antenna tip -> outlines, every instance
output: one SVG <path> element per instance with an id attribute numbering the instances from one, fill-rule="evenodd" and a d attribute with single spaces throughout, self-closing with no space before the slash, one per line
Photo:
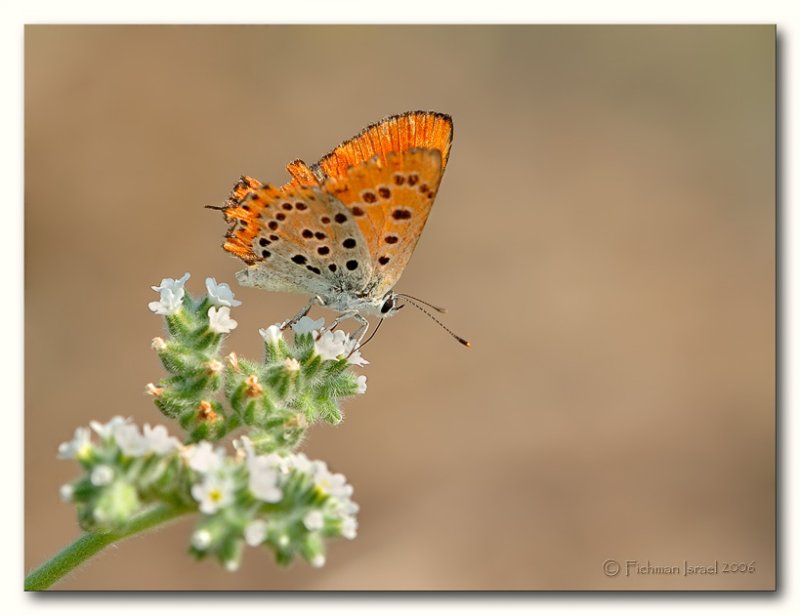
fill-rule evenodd
<path id="1" fill-rule="evenodd" d="M 473 346 L 472 345 L 471 342 L 463 338 L 457 337 L 457 339 L 460 343 L 469 348 Z"/>

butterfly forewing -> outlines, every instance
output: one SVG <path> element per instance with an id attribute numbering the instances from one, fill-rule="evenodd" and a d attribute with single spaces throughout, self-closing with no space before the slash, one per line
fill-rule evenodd
<path id="1" fill-rule="evenodd" d="M 367 245 L 374 272 L 373 280 L 377 284 L 370 284 L 370 291 L 376 296 L 381 296 L 395 285 L 411 256 L 429 215 L 442 175 L 441 153 L 437 150 L 425 149 L 414 149 L 402 153 L 390 152 L 383 161 L 375 157 L 350 168 L 343 177 L 326 179 L 322 187 L 345 205 L 357 223 Z"/>
<path id="2" fill-rule="evenodd" d="M 312 167 L 321 170 L 325 175 L 336 178 L 346 176 L 349 168 L 377 156 L 380 162 L 385 162 L 389 154 L 402 152 L 415 148 L 434 149 L 440 151 L 442 171 L 446 167 L 452 138 L 452 120 L 448 115 L 432 112 L 415 111 L 387 118 L 364 129 L 359 135 L 342 143 Z"/>

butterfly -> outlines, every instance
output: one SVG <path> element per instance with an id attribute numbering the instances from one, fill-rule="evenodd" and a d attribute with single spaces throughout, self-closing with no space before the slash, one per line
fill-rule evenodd
<path id="1" fill-rule="evenodd" d="M 340 313 L 330 328 L 351 317 L 361 325 L 353 337 L 361 341 L 369 325 L 364 315 L 390 317 L 404 306 L 394 288 L 409 261 L 428 218 L 448 161 L 453 131 L 452 118 L 444 113 L 415 111 L 386 118 L 365 128 L 360 134 L 344 142 L 310 166 L 298 159 L 286 165 L 292 180 L 278 187 L 243 175 L 221 209 L 229 227 L 222 248 L 248 265 L 235 275 L 240 284 L 273 291 L 311 294 L 312 298 L 296 316 L 282 324 L 284 328 L 296 322 L 317 303 Z"/>

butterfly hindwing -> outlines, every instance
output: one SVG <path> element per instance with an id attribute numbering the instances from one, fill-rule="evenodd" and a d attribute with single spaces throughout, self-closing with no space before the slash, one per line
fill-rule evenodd
<path id="1" fill-rule="evenodd" d="M 269 290 L 327 295 L 333 287 L 349 290 L 362 289 L 373 274 L 368 249 L 351 212 L 340 202 L 318 188 L 310 186 L 297 186 L 290 183 L 279 188 L 269 185 L 261 186 L 251 191 L 235 205 L 225 209 L 225 215 L 232 223 L 224 248 L 251 265 L 237 276 L 240 283 Z"/>

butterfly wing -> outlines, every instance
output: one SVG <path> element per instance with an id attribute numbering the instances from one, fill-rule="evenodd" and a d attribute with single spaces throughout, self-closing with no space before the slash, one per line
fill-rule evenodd
<path id="1" fill-rule="evenodd" d="M 351 167 L 341 178 L 329 177 L 321 187 L 345 205 L 356 222 L 367 246 L 374 274 L 369 286 L 371 295 L 381 297 L 397 283 L 415 248 L 430 213 L 443 172 L 441 151 L 434 149 L 413 149 L 403 152 L 389 152 L 382 161 L 376 157 Z"/>
<path id="2" fill-rule="evenodd" d="M 330 194 L 313 186 L 297 186 L 290 183 L 278 188 L 270 185 L 256 186 L 237 201 L 234 195 L 224 213 L 231 225 L 223 248 L 241 258 L 250 266 L 237 274 L 237 280 L 242 284 L 274 291 L 308 293 L 329 297 L 333 291 L 339 292 L 364 288 L 372 276 L 372 264 L 368 249 L 353 215 L 345 206 Z"/>
<path id="3" fill-rule="evenodd" d="M 340 178 L 346 177 L 350 168 L 375 157 L 381 164 L 385 164 L 389 155 L 393 153 L 400 153 L 416 148 L 435 149 L 440 151 L 442 172 L 446 166 L 451 145 L 453 132 L 452 119 L 449 115 L 435 112 L 414 111 L 388 117 L 367 127 L 354 137 L 343 142 L 310 167 L 301 160 L 294 160 L 287 165 L 287 170 L 292 176 L 291 184 L 296 186 L 305 185 L 320 185 L 327 177 Z"/>
<path id="4" fill-rule="evenodd" d="M 342 178 L 346 176 L 350 167 L 376 157 L 381 164 L 386 163 L 388 156 L 393 153 L 402 153 L 415 148 L 435 149 L 440 152 L 442 173 L 448 161 L 453 129 L 452 120 L 449 115 L 435 112 L 414 111 L 389 117 L 369 126 L 356 136 L 342 143 L 310 167 L 319 180 L 324 177 Z"/>
<path id="5" fill-rule="evenodd" d="M 278 189 L 244 176 L 235 187 L 223 213 L 231 225 L 223 248 L 246 262 L 250 266 L 237 276 L 240 283 L 270 290 L 334 295 L 343 291 L 366 291 L 371 297 L 380 297 L 395 285 L 412 254 L 426 221 L 448 159 L 452 137 L 452 120 L 447 114 L 415 111 L 389 117 L 366 128 L 358 135 L 344 142 L 311 166 L 300 160 L 291 161 L 287 168 L 293 179 Z"/>

